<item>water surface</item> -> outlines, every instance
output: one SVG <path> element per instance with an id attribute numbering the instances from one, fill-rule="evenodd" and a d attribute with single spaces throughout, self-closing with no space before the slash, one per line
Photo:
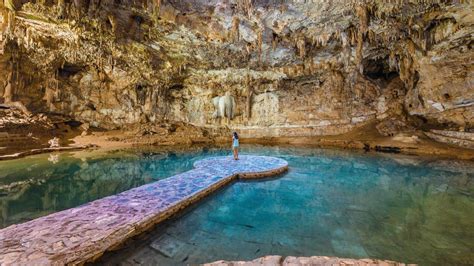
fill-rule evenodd
<path id="1" fill-rule="evenodd" d="M 106 255 L 99 263 L 115 264 L 175 265 L 204 263 L 219 260 L 248 260 L 267 255 L 276 254 L 286 256 L 332 256 L 356 258 L 378 258 L 425 265 L 472 265 L 474 261 L 474 161 L 449 161 L 412 157 L 332 150 L 248 146 L 243 148 L 243 153 L 277 156 L 286 159 L 291 167 L 289 172 L 277 178 L 254 182 L 236 182 L 189 209 L 181 215 L 160 225 L 153 231 L 130 242 L 124 250 Z M 191 169 L 194 161 L 210 156 L 228 154 L 228 151 L 216 149 L 199 149 L 185 152 L 169 152 L 154 150 L 132 150 L 109 153 L 105 155 L 81 157 L 71 153 L 40 155 L 13 161 L 0 162 L 0 193 L 1 227 L 30 220 L 57 211 L 77 206 L 87 202 L 168 177 Z"/>
<path id="2" fill-rule="evenodd" d="M 0 161 L 0 229 L 10 225 L 25 222 L 58 211 L 78 206 L 91 201 L 112 195 L 192 169 L 193 162 L 206 154 L 202 149 L 184 152 L 171 152 L 146 149 L 148 150 L 131 150 L 111 152 L 104 154 L 96 155 L 85 152 L 73 153 L 59 153 L 45 154 L 9 161 Z"/>
<path id="3" fill-rule="evenodd" d="M 204 263 L 219 260 L 250 260 L 261 256 L 274 254 L 286 256 L 333 256 L 355 258 L 377 258 L 424 265 L 472 265 L 474 261 L 474 209 L 473 192 L 474 164 L 470 162 L 429 160 L 412 157 L 359 153 L 329 150 L 264 148 L 251 147 L 244 149 L 245 153 L 273 155 L 286 159 L 290 166 L 290 171 L 281 177 L 258 182 L 236 182 L 182 215 L 158 227 L 149 234 L 129 243 L 128 248 L 108 255 L 99 263 L 117 264 L 172 265 Z"/>

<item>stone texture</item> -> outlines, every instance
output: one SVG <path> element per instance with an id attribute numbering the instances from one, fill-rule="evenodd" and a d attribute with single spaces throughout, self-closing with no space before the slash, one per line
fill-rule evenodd
<path id="1" fill-rule="evenodd" d="M 309 266 L 323 266 L 327 265 L 338 266 L 348 265 L 367 266 L 371 265 L 396 266 L 401 266 L 406 264 L 392 261 L 372 259 L 349 259 L 333 257 L 318 256 L 308 257 L 294 257 L 290 256 L 286 257 L 278 256 L 266 256 L 250 261 L 236 261 L 232 262 L 228 261 L 219 261 L 203 264 L 206 266 L 232 266 L 236 265 L 249 266 L 257 266 L 262 265 L 266 266 L 275 265 L 288 266 L 292 265 Z"/>
<path id="2" fill-rule="evenodd" d="M 474 115 L 472 34 L 474 30 L 473 1 L 426 1 L 415 4 L 405 1 L 299 1 L 251 0 L 207 1 L 201 0 L 179 1 L 75 1 L 71 3 L 60 0 L 35 2 L 26 0 L 19 3 L 0 6 L 0 88 L 1 104 L 36 114 L 40 112 L 61 114 L 94 127 L 112 129 L 143 125 L 186 123 L 198 127 L 240 130 L 243 136 L 267 137 L 335 135 L 345 133 L 370 122 L 394 117 L 414 128 L 425 130 L 435 128 L 470 131 L 473 127 Z M 216 119 L 212 98 L 230 93 L 235 99 L 234 119 Z"/>
<path id="3" fill-rule="evenodd" d="M 448 137 L 456 138 L 470 141 L 474 141 L 474 133 L 466 132 L 453 131 L 439 130 L 431 130 L 432 133 L 445 136 Z"/>
<path id="4" fill-rule="evenodd" d="M 474 149 L 474 141 L 467 139 L 465 139 L 466 135 L 461 135 L 457 133 L 459 132 L 454 132 L 457 134 L 447 134 L 444 132 L 441 134 L 429 132 L 425 132 L 426 135 L 430 138 L 436 141 L 461 147 L 469 149 Z"/>
<path id="5" fill-rule="evenodd" d="M 219 157 L 202 160 L 195 163 L 195 169 L 166 179 L 88 203 L 79 207 L 63 211 L 21 224 L 11 226 L 0 230 L 0 264 L 33 264 L 37 265 L 48 264 L 78 264 L 93 260 L 102 255 L 106 251 L 114 248 L 129 238 L 146 230 L 185 207 L 235 179 L 241 175 L 245 177 L 270 176 L 286 171 L 288 166 L 286 161 L 277 158 L 261 156 L 244 156 L 237 161 L 229 157 Z"/>

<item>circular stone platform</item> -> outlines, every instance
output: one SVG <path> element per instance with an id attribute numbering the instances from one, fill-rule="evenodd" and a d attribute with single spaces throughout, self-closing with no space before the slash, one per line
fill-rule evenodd
<path id="1" fill-rule="evenodd" d="M 228 156 L 212 157 L 201 160 L 194 163 L 194 167 L 200 169 L 206 168 L 224 172 L 228 172 L 229 175 L 237 175 L 238 178 L 243 179 L 251 179 L 268 177 L 277 175 L 288 170 L 288 164 L 285 160 L 278 158 L 266 156 L 240 155 L 238 160 L 234 160 L 233 156 Z"/>

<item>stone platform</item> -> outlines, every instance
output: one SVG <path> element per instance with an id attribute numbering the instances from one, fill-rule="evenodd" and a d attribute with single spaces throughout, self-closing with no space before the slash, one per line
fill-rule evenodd
<path id="1" fill-rule="evenodd" d="M 236 179 L 263 178 L 279 174 L 287 170 L 288 166 L 287 162 L 277 158 L 261 156 L 241 156 L 237 162 L 230 157 L 216 157 L 198 161 L 194 164 L 195 169 L 178 175 L 85 204 L 81 206 L 56 213 L 21 224 L 11 226 L 0 230 L 0 265 L 23 264 L 37 265 L 52 264 L 80 264 L 97 259 L 105 252 L 118 247 L 127 239 L 145 231 L 186 207 Z"/>
<path id="2" fill-rule="evenodd" d="M 210 263 L 204 264 L 204 266 L 260 266 L 264 265 L 281 266 L 307 265 L 316 266 L 325 266 L 329 265 L 334 266 L 346 266 L 350 265 L 355 266 L 372 266 L 376 265 L 381 266 L 404 266 L 415 265 L 413 264 L 406 264 L 393 261 L 382 260 L 372 259 L 354 259 L 331 257 L 320 256 L 306 257 L 296 257 L 288 256 L 290 257 L 274 256 L 266 256 L 250 261 L 218 261 Z"/>

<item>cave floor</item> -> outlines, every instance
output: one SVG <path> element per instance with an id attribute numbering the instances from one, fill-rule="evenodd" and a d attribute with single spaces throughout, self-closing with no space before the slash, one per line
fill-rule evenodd
<path id="1" fill-rule="evenodd" d="M 376 131 L 374 124 L 369 124 L 345 134 L 330 136 L 296 137 L 253 138 L 242 140 L 246 143 L 273 145 L 289 145 L 315 147 L 342 148 L 345 149 L 355 149 L 378 152 L 400 153 L 410 155 L 414 155 L 427 156 L 439 158 L 447 158 L 467 160 L 474 160 L 474 150 L 437 142 L 430 139 L 421 131 L 408 132 L 400 136 L 383 136 Z"/>
<path id="2" fill-rule="evenodd" d="M 359 127 L 347 133 L 339 135 L 314 136 L 258 137 L 254 138 L 246 136 L 241 136 L 241 143 L 248 144 L 273 145 L 283 146 L 287 145 L 291 146 L 354 149 L 378 152 L 390 152 L 414 155 L 467 160 L 474 160 L 474 149 L 463 148 L 458 146 L 437 142 L 427 137 L 423 131 L 419 130 L 408 131 L 394 136 L 384 136 L 380 134 L 376 128 L 376 123 L 372 122 Z M 125 130 L 111 130 L 113 131 L 95 132 L 86 136 L 82 136 L 78 135 L 70 140 L 74 145 L 81 146 L 91 145 L 92 144 L 102 148 L 108 150 L 138 146 L 145 146 L 149 145 L 158 146 L 172 146 L 219 145 L 229 146 L 231 141 L 230 132 L 228 137 L 223 137 L 222 133 L 216 136 L 198 137 L 193 137 L 186 134 L 177 134 L 161 135 L 157 134 L 143 135 L 137 135 L 130 131 Z"/>
<path id="3" fill-rule="evenodd" d="M 292 146 L 319 147 L 366 150 L 376 152 L 389 152 L 411 155 L 429 156 L 439 158 L 447 158 L 467 160 L 474 160 L 474 150 L 434 141 L 426 136 L 423 131 L 419 130 L 408 132 L 394 136 L 383 136 L 376 131 L 375 124 L 371 123 L 344 134 L 338 135 L 320 136 L 270 137 L 256 138 L 242 137 L 240 143 L 249 144 Z M 97 148 L 105 151 L 125 148 L 151 146 L 167 147 L 171 149 L 178 149 L 182 147 L 203 146 L 228 146 L 230 142 L 230 137 L 225 137 L 221 135 L 196 137 L 185 133 L 159 134 L 138 134 L 132 130 L 93 131 L 85 135 L 72 131 L 61 137 L 61 142 L 66 148 L 81 149 L 89 147 Z M 10 147 L 0 147 L 0 160 L 7 160 L 50 151 L 45 145 L 27 145 L 23 142 Z M 47 136 L 42 136 L 42 142 L 47 143 Z"/>

